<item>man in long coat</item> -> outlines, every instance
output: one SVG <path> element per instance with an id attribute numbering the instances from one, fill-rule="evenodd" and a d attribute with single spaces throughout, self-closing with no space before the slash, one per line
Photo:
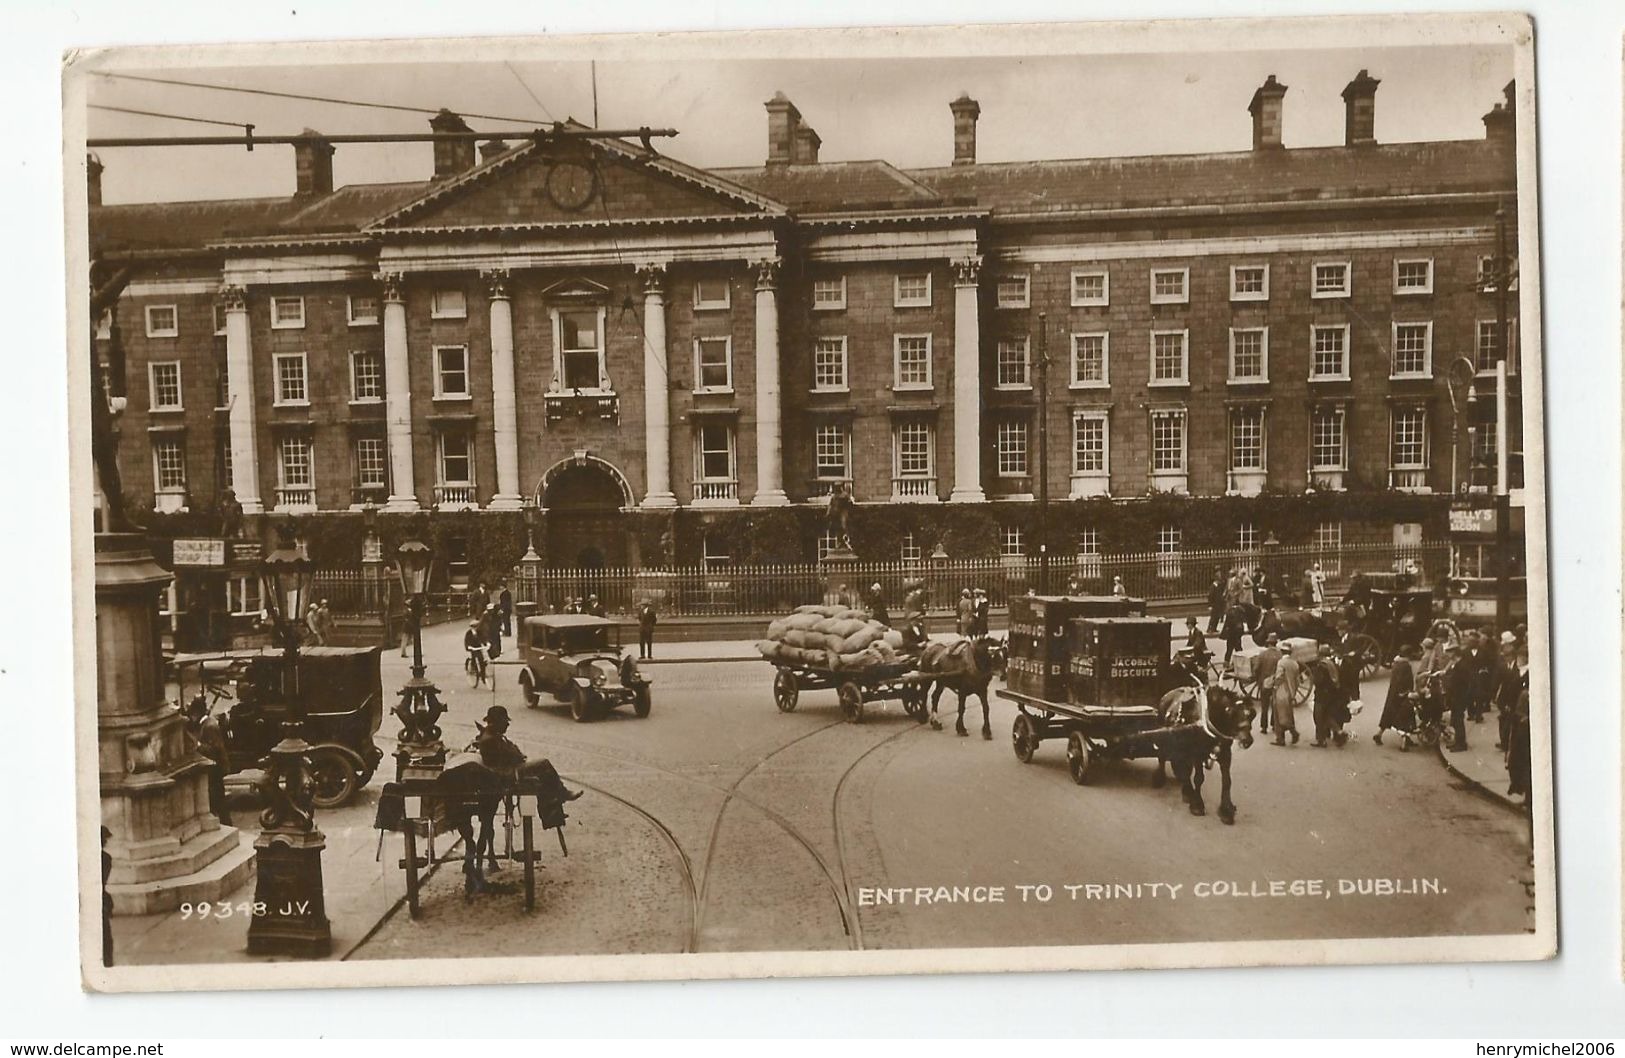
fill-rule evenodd
<path id="1" fill-rule="evenodd" d="M 956 630 L 960 636 L 970 636 L 975 608 L 970 589 L 966 588 L 961 590 L 956 609 Z"/>
<path id="2" fill-rule="evenodd" d="M 1402 647 L 1394 661 L 1378 731 L 1373 736 L 1373 741 L 1381 746 L 1384 731 L 1394 730 L 1403 733 L 1401 749 L 1409 749 L 1410 737 L 1415 728 L 1414 693 L 1416 689 L 1415 666 L 1422 654 L 1418 646 L 1409 644 Z"/>
<path id="3" fill-rule="evenodd" d="M 1315 689 L 1313 713 L 1315 726 L 1315 738 L 1311 745 L 1323 749 L 1331 741 L 1341 748 L 1347 742 L 1347 733 L 1342 729 L 1348 718 L 1349 693 L 1344 689 L 1339 660 L 1328 645 L 1322 644 L 1319 649 L 1319 656 L 1310 666 Z"/>
<path id="4" fill-rule="evenodd" d="M 1285 746 L 1285 735 L 1290 732 L 1293 745 L 1299 741 L 1299 734 L 1296 727 L 1294 710 L 1300 681 L 1303 677 L 1299 663 L 1291 652 L 1281 652 L 1280 659 L 1275 668 L 1273 678 L 1265 691 L 1273 703 L 1271 714 L 1276 734 L 1272 744 Z M 1272 647 L 1277 643 L 1278 637 L 1272 634 L 1267 640 Z"/>

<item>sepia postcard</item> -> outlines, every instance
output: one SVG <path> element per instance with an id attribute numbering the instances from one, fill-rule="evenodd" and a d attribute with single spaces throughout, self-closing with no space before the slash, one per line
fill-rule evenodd
<path id="1" fill-rule="evenodd" d="M 85 987 L 114 991 L 1546 959 L 1557 950 L 1533 24 L 1510 14 L 107 48 L 63 57 L 82 948 Z"/>

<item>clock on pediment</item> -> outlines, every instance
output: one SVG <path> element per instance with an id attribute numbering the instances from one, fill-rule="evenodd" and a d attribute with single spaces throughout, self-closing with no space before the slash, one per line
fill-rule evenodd
<path id="1" fill-rule="evenodd" d="M 573 160 L 563 160 L 550 163 L 545 180 L 545 191 L 548 198 L 559 209 L 571 212 L 577 211 L 592 203 L 598 192 L 598 174 L 592 166 Z"/>

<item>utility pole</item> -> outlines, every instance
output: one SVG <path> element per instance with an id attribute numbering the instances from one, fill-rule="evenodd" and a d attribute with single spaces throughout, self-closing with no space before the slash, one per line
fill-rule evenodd
<path id="1" fill-rule="evenodd" d="M 1039 594 L 1047 593 L 1049 582 L 1049 534 L 1048 517 L 1049 513 L 1048 466 L 1048 388 L 1047 381 L 1049 361 L 1047 338 L 1047 313 L 1040 312 L 1039 316 L 1037 365 L 1038 371 L 1038 464 L 1037 472 L 1039 557 Z"/>
<path id="2" fill-rule="evenodd" d="M 1510 627 L 1511 555 L 1508 431 L 1507 356 L 1509 346 L 1508 291 L 1513 271 L 1508 253 L 1505 207 L 1501 204 L 1496 211 L 1498 247 L 1495 272 L 1497 304 L 1497 341 L 1495 352 L 1496 399 L 1495 403 L 1496 477 L 1495 495 L 1497 576 L 1496 589 L 1496 627 L 1501 631 Z"/>

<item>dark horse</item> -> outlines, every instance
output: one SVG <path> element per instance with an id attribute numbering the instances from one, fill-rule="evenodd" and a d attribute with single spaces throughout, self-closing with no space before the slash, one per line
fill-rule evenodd
<path id="1" fill-rule="evenodd" d="M 930 722 L 933 729 L 940 730 L 942 726 L 936 715 L 941 697 L 945 690 L 953 690 L 959 699 L 955 733 L 961 736 L 968 736 L 964 723 L 967 696 L 975 696 L 981 700 L 983 715 L 982 737 L 992 739 L 989 714 L 988 688 L 993 676 L 1004 669 L 1006 655 L 1003 641 L 985 637 L 962 639 L 952 643 L 929 643 L 922 649 L 918 666 L 920 672 L 933 676 L 930 706 Z"/>
<path id="2" fill-rule="evenodd" d="M 1256 711 L 1253 703 L 1244 696 L 1223 686 L 1215 686 L 1205 689 L 1194 685 L 1178 687 L 1164 695 L 1159 705 L 1164 725 L 1178 729 L 1157 739 L 1158 761 L 1152 785 L 1159 787 L 1164 784 L 1164 762 L 1180 784 L 1181 796 L 1193 815 L 1206 815 L 1201 792 L 1206 768 L 1212 761 L 1218 764 L 1221 776 L 1220 818 L 1227 826 L 1234 823 L 1237 809 L 1231 798 L 1232 743 L 1239 740 L 1244 750 L 1252 745 L 1252 726 Z"/>

